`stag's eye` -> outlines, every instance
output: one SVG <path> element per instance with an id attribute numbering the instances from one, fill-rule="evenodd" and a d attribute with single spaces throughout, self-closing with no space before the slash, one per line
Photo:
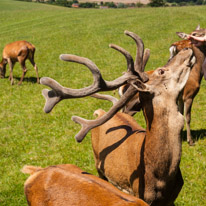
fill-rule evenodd
<path id="1" fill-rule="evenodd" d="M 158 72 L 159 75 L 163 75 L 165 73 L 164 69 L 159 69 Z"/>
<path id="2" fill-rule="evenodd" d="M 192 36 L 199 37 L 201 37 L 205 35 L 206 34 L 200 33 L 192 33 Z"/>

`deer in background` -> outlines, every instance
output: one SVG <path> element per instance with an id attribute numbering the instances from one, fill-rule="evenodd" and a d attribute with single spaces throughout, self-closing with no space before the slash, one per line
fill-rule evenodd
<path id="1" fill-rule="evenodd" d="M 22 171 L 31 175 L 26 181 L 24 186 L 25 194 L 27 199 L 28 205 L 33 206 L 96 206 L 149 206 L 144 201 L 133 196 L 124 193 L 120 191 L 115 187 L 109 183 L 99 178 L 81 170 L 81 169 L 74 165 L 66 164 L 60 165 L 52 166 L 45 168 L 36 167 L 32 166 L 25 166 Z"/>
<path id="2" fill-rule="evenodd" d="M 206 53 L 206 45 L 193 45 L 192 41 L 187 39 L 188 40 L 184 40 L 178 41 L 174 43 L 170 46 L 170 57 L 169 61 L 179 52 L 183 49 L 186 48 L 191 48 L 191 49 L 195 46 L 199 48 L 196 53 L 196 57 L 197 61 L 195 65 L 193 67 L 190 73 L 190 75 L 186 84 L 182 92 L 179 97 L 178 101 L 179 109 L 182 114 L 185 114 L 186 125 L 187 131 L 187 141 L 190 146 L 194 145 L 194 142 L 192 138 L 190 126 L 192 104 L 195 97 L 198 93 L 200 88 L 201 81 L 204 73 L 205 73 L 205 80 L 206 78 L 206 67 L 203 67 L 203 65 Z M 123 113 L 124 112 L 131 115 L 135 115 L 137 111 L 141 111 L 141 103 L 139 98 L 139 94 L 137 93 L 133 99 L 127 103 L 123 109 Z M 199 28 L 201 27 L 198 26 L 195 31 L 191 33 L 191 35 L 200 36 L 202 36 L 202 32 L 206 31 Z M 129 85 L 127 84 L 125 85 L 124 85 L 119 88 L 119 92 L 120 96 L 126 91 Z M 147 71 L 148 76 L 152 75 L 153 71 Z"/>
<path id="3" fill-rule="evenodd" d="M 205 62 L 206 48 L 206 44 L 204 43 L 200 44 L 197 44 L 197 42 L 193 40 L 182 40 L 182 41 L 176 42 L 176 45 L 181 44 L 181 42 L 183 42 L 182 47 L 183 48 L 190 47 L 188 48 L 198 47 L 199 49 L 197 54 L 196 55 L 196 63 L 192 69 L 190 73 L 190 75 L 183 91 L 179 99 L 179 107 L 182 114 L 185 114 L 187 133 L 187 140 L 189 144 L 190 145 L 194 145 L 194 143 L 192 139 L 191 129 L 190 128 L 191 114 L 192 104 L 195 97 L 198 93 L 200 88 L 201 81 L 204 74 L 205 80 L 206 78 L 206 66 Z M 193 33 L 192 31 L 191 35 L 194 36 L 199 37 L 204 35 L 205 37 L 206 33 L 206 29 L 200 29 L 199 25 Z M 178 36 L 182 38 L 186 38 L 186 34 L 179 32 L 177 32 Z M 181 47 L 176 46 L 176 53 L 180 52 Z M 170 48 L 175 47 L 173 44 Z"/>
<path id="4" fill-rule="evenodd" d="M 39 79 L 38 70 L 36 65 L 34 61 L 35 47 L 35 46 L 30 43 L 26 41 L 17 41 L 6 45 L 3 50 L 3 53 L 2 60 L 0 63 L 0 74 L 1 78 L 5 78 L 6 70 L 6 66 L 8 62 L 10 70 L 9 80 L 11 81 L 11 85 L 15 84 L 14 83 L 13 76 L 13 68 L 16 62 L 19 62 L 22 68 L 23 73 L 22 74 L 21 78 L 18 84 L 20 85 L 22 82 L 27 70 L 25 62 L 28 58 L 29 59 L 34 68 L 36 72 L 37 79 L 37 83 L 39 83 Z"/>
<path id="5" fill-rule="evenodd" d="M 50 112 L 57 103 L 64 99 L 79 98 L 91 95 L 99 91 L 106 91 L 113 90 L 127 83 L 131 84 L 119 101 L 115 102 L 111 109 L 107 113 L 102 110 L 97 110 L 98 118 L 94 120 L 87 120 L 74 115 L 71 119 L 82 126 L 80 131 L 75 137 L 78 142 L 81 142 L 88 132 L 92 129 L 92 144 L 97 170 L 100 177 L 112 183 L 120 189 L 136 196 L 153 206 L 169 206 L 173 204 L 183 185 L 183 180 L 179 166 L 181 157 L 181 138 L 180 134 L 184 125 L 184 119 L 178 110 L 177 103 L 177 98 L 185 85 L 195 60 L 192 49 L 185 49 L 181 51 L 168 63 L 164 66 L 156 69 L 150 77 L 144 72 L 144 68 L 149 57 L 148 49 L 144 53 L 144 45 L 140 37 L 133 33 L 126 31 L 125 34 L 129 36 L 136 42 L 137 50 L 135 62 L 129 53 L 124 49 L 116 45 L 109 45 L 123 54 L 127 61 L 127 71 L 120 77 L 112 81 L 108 81 L 104 80 L 97 66 L 89 59 L 73 55 L 66 54 L 59 56 L 63 60 L 83 64 L 89 68 L 93 75 L 94 81 L 92 85 L 88 87 L 80 89 L 75 89 L 65 88 L 56 81 L 48 77 L 41 78 L 40 83 L 49 86 L 53 90 L 44 89 L 43 94 L 46 100 L 44 110 L 46 113 Z M 127 114 L 118 112 L 124 106 L 135 96 L 138 91 L 147 125 L 146 130 L 139 126 L 132 116 Z"/>

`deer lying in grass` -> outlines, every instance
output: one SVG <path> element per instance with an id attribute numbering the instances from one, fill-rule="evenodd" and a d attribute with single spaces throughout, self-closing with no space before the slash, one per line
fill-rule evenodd
<path id="1" fill-rule="evenodd" d="M 192 41 L 187 39 L 188 40 L 183 40 L 173 43 L 170 47 L 170 60 L 179 52 L 183 49 L 186 48 L 191 48 L 191 49 L 195 46 L 199 48 L 199 49 L 196 53 L 196 57 L 197 61 L 193 67 L 191 71 L 187 82 L 182 93 L 181 94 L 179 98 L 178 104 L 179 106 L 180 112 L 185 115 L 187 131 L 187 141 L 190 146 L 194 145 L 192 138 L 190 126 L 191 116 L 191 110 L 193 101 L 195 97 L 199 91 L 202 78 L 204 73 L 205 73 L 205 80 L 206 78 L 206 64 L 205 67 L 202 66 L 204 62 L 206 53 L 206 45 L 201 45 L 203 44 L 197 45 L 198 44 L 193 45 Z M 139 98 L 139 94 L 137 93 L 133 99 L 123 108 L 123 112 L 132 115 L 136 114 L 137 111 L 140 111 L 141 107 L 141 103 Z M 206 31 L 205 30 L 201 30 L 198 26 L 195 31 L 191 33 L 191 35 L 200 36 L 202 36 L 202 31 Z M 126 91 L 129 85 L 127 84 L 119 88 L 119 92 L 120 96 Z M 149 76 L 152 75 L 153 71 L 148 71 L 147 73 Z M 180 36 L 181 38 L 181 33 Z"/>
<path id="2" fill-rule="evenodd" d="M 26 41 L 17 41 L 6 45 L 3 50 L 3 53 L 2 60 L 0 63 L 0 72 L 1 78 L 5 78 L 6 70 L 6 66 L 8 62 L 10 70 L 9 80 L 11 81 L 11 85 L 15 84 L 14 83 L 13 76 L 13 68 L 16 62 L 19 62 L 22 68 L 23 72 L 22 76 L 18 84 L 20 85 L 22 82 L 27 70 L 25 63 L 26 60 L 29 59 L 32 65 L 33 65 L 36 72 L 37 79 L 37 83 L 39 83 L 38 69 L 34 61 L 35 47 L 35 46 L 30 43 Z"/>
<path id="3" fill-rule="evenodd" d="M 24 187 L 28 205 L 33 206 L 98 206 L 149 206 L 143 201 L 133 196 L 124 193 L 120 191 L 115 187 L 109 183 L 97 177 L 83 171 L 75 165 L 64 164 L 62 165 L 51 166 L 46 168 L 42 168 L 30 166 L 25 166 L 22 171 L 31 175 L 26 181 Z"/>
<path id="4" fill-rule="evenodd" d="M 43 94 L 46 99 L 46 103 L 44 109 L 45 112 L 50 112 L 57 103 L 64 99 L 85 97 L 100 91 L 114 90 L 127 82 L 131 85 L 121 98 L 113 106 L 107 113 L 100 109 L 94 113 L 100 116 L 95 120 L 87 120 L 76 116 L 72 117 L 73 121 L 82 125 L 80 132 L 75 137 L 78 142 L 81 142 L 91 128 L 92 130 L 92 143 L 96 165 L 100 177 L 109 181 L 120 189 L 128 192 L 146 201 L 149 205 L 168 206 L 173 204 L 181 189 L 183 184 L 181 173 L 179 166 L 181 157 L 181 139 L 180 134 L 184 124 L 184 117 L 179 113 L 177 105 L 177 98 L 185 85 L 194 62 L 193 53 L 192 49 L 186 49 L 179 52 L 169 63 L 162 67 L 158 68 L 149 76 L 144 72 L 144 68 L 148 59 L 148 52 L 144 52 L 144 45 L 142 41 L 136 34 L 127 31 L 124 33 L 134 39 L 137 45 L 137 52 L 135 62 L 129 52 L 120 47 L 112 44 L 111 47 L 122 53 L 126 57 L 128 70 L 122 76 L 111 82 L 105 81 L 97 67 L 91 60 L 85 58 L 67 54 L 59 56 L 62 60 L 80 63 L 86 65 L 92 72 L 94 79 L 93 85 L 80 89 L 72 89 L 64 87 L 54 80 L 48 77 L 41 78 L 40 83 L 49 86 L 52 90 L 43 89 Z M 141 102 L 147 126 L 145 130 L 137 124 L 135 120 L 129 115 L 117 112 L 138 92 L 139 92 Z"/>

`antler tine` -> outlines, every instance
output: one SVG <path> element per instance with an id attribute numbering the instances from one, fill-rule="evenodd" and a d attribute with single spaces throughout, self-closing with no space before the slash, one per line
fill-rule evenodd
<path id="1" fill-rule="evenodd" d="M 110 95 L 101 94 L 97 93 L 91 95 L 90 96 L 98 99 L 107 100 L 113 103 L 113 105 L 117 103 L 119 100 L 116 98 Z"/>
<path id="2" fill-rule="evenodd" d="M 134 70 L 136 71 L 143 82 L 149 81 L 147 80 L 149 79 L 147 74 L 145 73 L 144 72 L 143 56 L 144 54 L 144 44 L 142 40 L 139 36 L 132 32 L 126 31 L 124 33 L 129 36 L 136 42 L 137 48 L 136 57 L 134 66 Z"/>
<path id="3" fill-rule="evenodd" d="M 126 31 L 125 30 L 125 34 L 131 37 L 135 42 L 137 46 L 137 49 L 135 63 L 135 70 L 136 72 L 141 71 L 142 71 L 142 62 L 144 51 L 144 44 L 142 40 L 139 36 L 132 32 Z"/>
<path id="4" fill-rule="evenodd" d="M 102 80 L 102 77 L 100 72 L 98 68 L 92 61 L 87 58 L 81 57 L 75 55 L 67 54 L 61 54 L 60 57 L 60 59 L 64 61 L 75 62 L 81 64 L 82 64 L 88 67 L 92 73 L 93 74 L 94 82 L 98 82 Z"/>
<path id="5" fill-rule="evenodd" d="M 134 75 L 128 72 L 123 75 L 120 77 L 112 81 L 106 81 L 103 79 L 101 74 L 97 66 L 90 60 L 86 58 L 68 54 L 62 54 L 61 56 L 60 54 L 60 59 L 66 61 L 75 62 L 87 66 L 90 70 L 92 72 L 94 81 L 93 84 L 87 87 L 79 89 L 72 89 L 64 87 L 52 78 L 46 77 L 41 78 L 40 83 L 48 86 L 53 89 L 51 90 L 43 90 L 43 93 L 42 93 L 46 100 L 44 111 L 47 113 L 49 113 L 57 103 L 64 99 L 77 98 L 79 98 L 92 95 L 93 94 L 100 91 L 108 91 L 116 89 L 127 82 L 127 80 L 135 79 L 138 78 Z"/>
<path id="6" fill-rule="evenodd" d="M 132 57 L 129 52 L 124 49 L 123 48 L 119 46 L 114 44 L 110 44 L 109 47 L 114 49 L 122 53 L 125 57 L 127 61 L 127 70 L 128 72 L 132 72 L 134 75 L 134 62 Z"/>
<path id="7" fill-rule="evenodd" d="M 87 120 L 83 118 L 77 116 L 73 116 L 72 119 L 75 122 L 81 125 L 82 127 L 80 131 L 75 137 L 75 140 L 76 138 L 77 142 L 81 142 L 90 130 L 94 128 L 103 124 L 110 119 L 123 107 L 124 107 L 137 92 L 136 88 L 132 86 L 131 85 L 122 97 L 121 97 L 119 101 L 115 103 L 111 109 L 101 117 L 97 119 L 93 120 Z"/>
<path id="8" fill-rule="evenodd" d="M 145 68 L 150 56 L 150 50 L 146 48 L 144 52 L 143 61 L 143 68 Z"/>

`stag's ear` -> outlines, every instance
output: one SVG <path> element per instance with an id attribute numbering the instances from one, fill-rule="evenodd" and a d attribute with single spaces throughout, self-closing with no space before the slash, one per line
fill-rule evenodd
<path id="1" fill-rule="evenodd" d="M 200 30 L 200 26 L 199 23 L 195 30 Z"/>
<path id="2" fill-rule="evenodd" d="M 188 39 L 188 34 L 181 32 L 176 32 L 176 33 L 180 38 L 184 39 Z"/>
<path id="3" fill-rule="evenodd" d="M 143 82 L 139 80 L 134 80 L 136 81 L 132 81 L 128 83 L 131 84 L 135 89 L 136 87 L 137 91 L 141 92 L 145 92 L 152 93 L 152 92 L 149 86 L 145 83 L 143 83 Z"/>

